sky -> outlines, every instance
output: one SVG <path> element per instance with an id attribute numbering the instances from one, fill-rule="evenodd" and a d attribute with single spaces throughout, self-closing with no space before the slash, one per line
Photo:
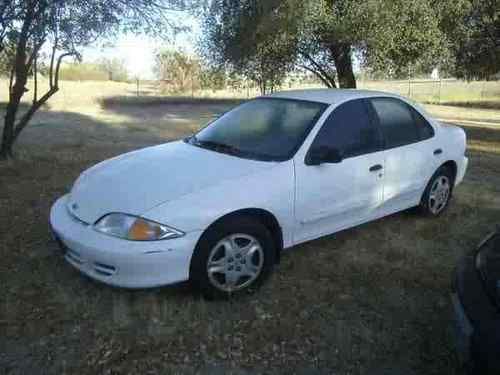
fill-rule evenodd
<path id="1" fill-rule="evenodd" d="M 184 25 L 189 27 L 190 31 L 181 33 L 177 35 L 170 41 L 156 40 L 150 37 L 144 35 L 124 34 L 119 35 L 117 40 L 110 40 L 86 47 L 82 51 L 83 62 L 92 62 L 104 57 L 107 58 L 118 58 L 124 61 L 130 75 L 142 79 L 150 79 L 154 78 L 153 71 L 155 51 L 161 48 L 181 49 L 188 53 L 194 53 L 196 42 L 200 33 L 200 27 L 198 22 L 193 16 L 186 14 L 182 14 Z"/>

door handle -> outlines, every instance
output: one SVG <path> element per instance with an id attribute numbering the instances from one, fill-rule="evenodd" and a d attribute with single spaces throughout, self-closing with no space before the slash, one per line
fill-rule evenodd
<path id="1" fill-rule="evenodd" d="M 433 153 L 434 155 L 438 155 L 442 154 L 443 150 L 441 149 L 436 149 Z"/>
<path id="2" fill-rule="evenodd" d="M 382 165 L 378 164 L 375 165 L 369 168 L 370 173 L 371 172 L 375 172 L 380 170 L 383 169 Z"/>

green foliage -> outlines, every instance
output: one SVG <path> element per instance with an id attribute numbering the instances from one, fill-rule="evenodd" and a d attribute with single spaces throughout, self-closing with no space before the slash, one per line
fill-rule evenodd
<path id="1" fill-rule="evenodd" d="M 314 74 L 328 87 L 355 87 L 355 78 L 353 72 L 353 54 L 357 55 L 364 68 L 378 75 L 396 78 L 429 72 L 438 65 L 444 73 L 457 72 L 461 76 L 473 78 L 490 76 L 498 71 L 500 54 L 499 49 L 500 32 L 498 0 L 370 0 L 281 0 L 214 0 L 204 19 L 205 33 L 200 45 L 203 56 L 212 64 L 226 70 L 234 71 L 259 83 L 266 82 L 272 87 L 279 85 L 285 75 L 298 67 Z"/>
<path id="2" fill-rule="evenodd" d="M 471 0 L 468 6 L 462 7 L 463 13 L 459 23 L 461 27 L 452 28 L 448 30 L 452 41 L 453 50 L 456 60 L 456 70 L 457 76 L 469 79 L 489 79 L 500 72 L 500 2 L 497 0 Z"/>
<path id="3" fill-rule="evenodd" d="M 288 2 L 257 0 L 214 0 L 204 19 L 204 37 L 200 44 L 201 54 L 214 66 L 244 76 L 259 85 L 261 92 L 272 91 L 280 85 L 286 74 L 293 66 L 296 55 L 296 39 L 297 33 L 296 24 L 292 21 L 290 16 L 295 13 L 290 11 Z M 300 19 L 298 12 L 296 16 Z"/>
<path id="4" fill-rule="evenodd" d="M 204 54 L 212 62 L 219 66 L 227 67 L 259 83 L 267 82 L 273 87 L 279 84 L 287 73 L 297 67 L 313 72 L 326 86 L 356 87 L 351 55 L 356 52 L 364 65 L 374 70 L 384 70 L 398 76 L 410 66 L 438 64 L 445 54 L 444 36 L 439 27 L 439 16 L 429 0 L 370 0 L 363 2 L 352 0 L 290 0 L 280 1 L 221 0 L 214 1 L 205 21 L 206 34 L 202 42 Z"/>
<path id="5" fill-rule="evenodd" d="M 364 20 L 370 20 L 366 24 L 362 22 L 357 27 L 361 35 L 359 48 L 363 53 L 363 64 L 376 70 L 382 70 L 392 77 L 406 77 L 416 70 L 430 70 L 441 63 L 447 57 L 447 48 L 445 36 L 441 30 L 439 14 L 429 0 L 393 0 L 385 1 L 379 0 L 364 3 Z"/>
<path id="6" fill-rule="evenodd" d="M 207 67 L 201 69 L 199 77 L 200 81 L 200 89 L 209 89 L 215 91 L 224 89 L 226 85 L 226 76 L 224 70 L 216 68 L 211 67 Z"/>
<path id="7" fill-rule="evenodd" d="M 10 74 L 12 69 L 12 65 L 15 57 L 15 46 L 11 43 L 10 43 L 6 45 L 5 44 L 3 52 L 0 53 L 0 76 L 3 76 L 8 77 Z"/>

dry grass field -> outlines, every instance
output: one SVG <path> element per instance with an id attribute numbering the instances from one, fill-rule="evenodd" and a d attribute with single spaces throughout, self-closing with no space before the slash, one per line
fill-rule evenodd
<path id="1" fill-rule="evenodd" d="M 372 375 L 461 374 L 454 352 L 451 332 L 450 275 L 457 259 L 472 248 L 500 219 L 500 110 L 449 106 L 427 106 L 437 118 L 463 125 L 469 139 L 470 166 L 464 182 L 457 190 L 449 210 L 439 219 L 423 218 L 413 211 L 405 212 L 293 248 L 285 254 L 275 273 L 258 293 L 226 302 L 207 302 L 183 285 L 140 291 L 121 290 L 101 285 L 82 276 L 65 263 L 49 235 L 48 214 L 52 202 L 67 191 L 78 174 L 96 162 L 126 151 L 171 140 L 190 134 L 211 118 L 237 104 L 235 100 L 178 100 L 148 97 L 134 98 L 135 85 L 62 82 L 62 89 L 37 116 L 21 137 L 16 149 L 17 159 L 0 165 L 0 374 L 7 374 L 223 374 L 279 373 L 286 374 L 368 374 Z M 105 99 L 126 94 L 129 98 Z"/>

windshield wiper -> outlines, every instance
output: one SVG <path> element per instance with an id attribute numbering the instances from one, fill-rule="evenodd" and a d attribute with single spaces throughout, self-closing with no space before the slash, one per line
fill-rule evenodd
<path id="1" fill-rule="evenodd" d="M 276 162 L 281 160 L 275 157 L 270 155 L 266 155 L 256 154 L 252 152 L 242 150 L 234 146 L 229 145 L 218 142 L 212 141 L 206 141 L 198 139 L 195 134 L 184 139 L 185 142 L 193 145 L 199 147 L 211 150 L 217 152 L 223 153 L 235 156 L 255 160 Z"/>
<path id="2" fill-rule="evenodd" d="M 239 155 L 243 152 L 237 148 L 233 146 L 213 141 L 208 141 L 200 140 L 194 135 L 187 140 L 192 144 L 205 148 L 218 152 L 230 154 L 235 155 Z"/>

